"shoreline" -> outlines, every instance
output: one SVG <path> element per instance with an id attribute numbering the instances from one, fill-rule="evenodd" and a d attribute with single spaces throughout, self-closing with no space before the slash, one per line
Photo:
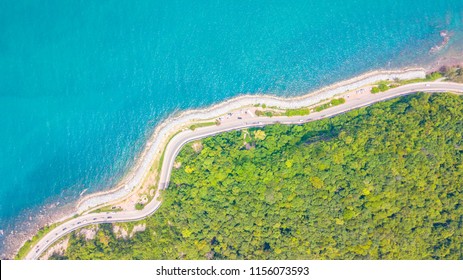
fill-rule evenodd
<path id="1" fill-rule="evenodd" d="M 76 201 L 60 206 L 66 211 L 56 211 L 47 217 L 44 226 L 62 222 L 78 214 L 82 214 L 122 200 L 134 193 L 147 176 L 157 156 L 162 154 L 161 150 L 165 147 L 165 143 L 174 133 L 183 129 L 189 124 L 195 121 L 205 121 L 213 119 L 240 108 L 257 104 L 263 104 L 291 109 L 310 106 L 347 91 L 356 89 L 381 80 L 424 78 L 428 71 L 424 68 L 410 68 L 406 67 L 398 70 L 376 70 L 367 72 L 351 78 L 337 82 L 319 89 L 299 96 L 289 97 L 279 97 L 275 95 L 263 94 L 243 94 L 206 107 L 174 112 L 162 122 L 157 125 L 132 166 L 115 186 L 105 191 L 92 193 L 80 198 Z M 20 234 L 21 241 L 5 249 L 4 256 L 13 257 L 26 241 L 36 234 L 38 228 L 43 226 L 36 226 L 29 231 Z M 4 242 L 8 243 L 8 237 L 13 238 L 19 234 L 16 230 L 15 236 L 7 236 Z"/>
<path id="2" fill-rule="evenodd" d="M 336 106 L 331 106 L 325 110 L 313 110 L 308 119 L 306 115 L 289 116 L 285 115 L 271 116 L 260 116 L 255 113 L 258 108 L 254 106 L 240 109 L 229 113 L 220 125 L 213 125 L 197 130 L 187 130 L 177 133 L 168 143 L 165 150 L 158 182 L 158 190 L 155 197 L 160 198 L 162 191 L 169 185 L 170 175 L 175 165 L 176 156 L 185 145 L 204 138 L 220 134 L 225 132 L 280 123 L 285 124 L 299 124 L 329 118 L 356 109 L 368 106 L 382 101 L 407 95 L 422 91 L 430 93 L 451 92 L 459 95 L 463 94 L 463 87 L 461 83 L 440 81 L 433 78 L 406 82 L 400 86 L 392 88 L 382 94 L 371 94 L 371 90 L 374 85 L 368 85 L 360 89 L 345 92 L 341 95 L 346 101 Z M 112 212 L 112 210 L 87 214 L 73 218 L 61 224 L 55 224 L 50 231 L 37 237 L 37 242 L 24 246 L 20 258 L 29 259 L 37 259 L 56 242 L 68 234 L 88 225 L 119 222 L 123 223 L 143 220 L 154 213 L 162 205 L 162 200 L 153 199 L 143 208 Z"/>
<path id="3" fill-rule="evenodd" d="M 172 135 L 193 122 L 210 120 L 223 115 L 230 111 L 257 104 L 263 104 L 291 109 L 310 106 L 337 95 L 352 90 L 371 84 L 380 80 L 407 79 L 424 78 L 429 69 L 421 68 L 404 68 L 397 70 L 379 70 L 371 71 L 349 79 L 341 81 L 303 95 L 292 97 L 281 97 L 265 94 L 245 94 L 202 108 L 183 111 L 177 111 L 156 126 L 141 152 L 130 169 L 115 186 L 108 190 L 87 195 L 74 202 L 68 203 L 68 212 L 53 213 L 49 218 L 47 225 L 61 222 L 73 216 L 77 213 L 84 213 L 107 204 L 112 204 L 125 198 L 129 195 L 134 194 L 139 186 L 147 176 L 158 154 L 162 154 L 162 148 L 165 148 L 164 141 L 169 140 Z M 20 236 L 24 238 L 19 248 L 15 248 L 15 253 L 29 239 L 36 233 L 36 229 L 32 229 L 33 233 L 24 233 Z"/>
<path id="4" fill-rule="evenodd" d="M 425 78 L 427 72 L 425 68 L 405 68 L 397 70 L 379 70 L 371 71 L 349 79 L 341 81 L 314 91 L 299 96 L 289 97 L 279 97 L 274 95 L 262 94 L 250 95 L 252 94 L 244 94 L 212 105 L 208 107 L 188 110 L 174 113 L 157 126 L 152 134 L 146 142 L 145 146 L 132 167 L 116 186 L 106 191 L 93 193 L 79 199 L 76 206 L 76 213 L 81 214 L 100 206 L 119 200 L 130 194 L 145 177 L 155 160 L 155 155 L 161 153 L 162 142 L 176 131 L 180 130 L 191 122 L 200 121 L 208 121 L 219 117 L 229 112 L 240 108 L 257 104 L 265 104 L 268 106 L 275 106 L 280 108 L 289 109 L 312 106 L 324 100 L 347 91 L 356 89 L 381 80 L 392 80 L 397 79 L 404 80 L 408 79 Z"/>

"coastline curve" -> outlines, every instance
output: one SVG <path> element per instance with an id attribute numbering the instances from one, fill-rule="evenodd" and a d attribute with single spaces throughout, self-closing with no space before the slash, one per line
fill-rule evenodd
<path id="1" fill-rule="evenodd" d="M 318 120 L 335 116 L 357 108 L 368 106 L 374 103 L 409 94 L 420 91 L 432 93 L 439 92 L 451 92 L 463 94 L 463 85 L 449 82 L 435 82 L 429 83 L 425 82 L 423 83 L 409 84 L 395 88 L 381 94 L 376 94 L 364 93 L 339 106 L 331 107 L 323 111 L 311 113 L 308 118 L 299 116 L 290 117 L 286 116 L 270 117 L 254 117 L 252 122 L 243 122 L 243 120 L 237 119 L 224 125 L 207 127 L 193 131 L 189 130 L 184 131 L 177 134 L 169 141 L 163 161 L 158 190 L 154 199 L 147 204 L 143 209 L 138 211 L 95 213 L 86 214 L 75 218 L 57 226 L 52 230 L 43 236 L 27 255 L 25 259 L 36 259 L 52 244 L 67 234 L 73 231 L 88 225 L 104 223 L 125 222 L 140 220 L 154 213 L 160 206 L 162 201 L 158 199 L 161 194 L 161 190 L 165 188 L 168 184 L 172 167 L 176 156 L 180 150 L 185 144 L 198 139 L 218 134 L 227 131 L 239 130 L 244 128 L 265 126 L 277 123 L 288 124 L 299 124 Z"/>
<path id="2" fill-rule="evenodd" d="M 128 195 L 142 183 L 154 161 L 156 155 L 162 152 L 163 143 L 173 132 L 178 131 L 187 124 L 194 121 L 202 121 L 214 119 L 231 111 L 247 106 L 251 106 L 255 104 L 264 104 L 286 109 L 294 109 L 314 105 L 324 100 L 332 98 L 336 95 L 374 83 L 378 81 L 391 80 L 424 79 L 427 71 L 423 68 L 405 68 L 397 70 L 378 70 L 365 73 L 359 76 L 330 85 L 310 93 L 295 97 L 280 97 L 272 95 L 264 95 L 258 94 L 254 95 L 248 94 L 242 95 L 216 104 L 206 108 L 189 110 L 184 111 L 175 116 L 170 117 L 157 126 L 148 141 L 135 164 L 127 174 L 116 186 L 107 191 L 99 192 L 91 194 L 80 199 L 76 206 L 76 213 L 80 214 L 99 206 L 122 199 Z"/>

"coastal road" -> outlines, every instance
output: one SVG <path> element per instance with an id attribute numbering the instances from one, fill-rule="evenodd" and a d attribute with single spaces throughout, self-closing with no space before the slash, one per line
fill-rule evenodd
<path id="1" fill-rule="evenodd" d="M 305 116 L 300 116 L 288 117 L 284 116 L 272 117 L 262 117 L 252 116 L 245 119 L 239 119 L 235 116 L 220 125 L 198 128 L 194 131 L 188 130 L 181 132 L 172 138 L 166 147 L 159 179 L 158 190 L 155 195 L 155 198 L 145 205 L 144 209 L 131 211 L 90 213 L 74 218 L 62 223 L 42 237 L 26 256 L 25 259 L 38 259 L 43 252 L 59 239 L 77 229 L 94 224 L 135 221 L 140 220 L 154 213 L 161 206 L 160 195 L 160 190 L 167 188 L 175 159 L 182 147 L 189 142 L 230 131 L 253 127 L 261 127 L 266 125 L 278 123 L 287 124 L 299 124 L 303 123 L 331 117 L 351 110 L 370 105 L 374 103 L 401 96 L 417 92 L 427 92 L 431 93 L 442 92 L 451 92 L 459 94 L 463 94 L 463 84 L 452 83 L 448 82 L 430 82 L 428 83 L 418 83 L 401 86 L 378 94 L 371 94 L 365 90 L 345 94 L 346 103 L 326 109 L 320 112 L 315 112 Z"/>

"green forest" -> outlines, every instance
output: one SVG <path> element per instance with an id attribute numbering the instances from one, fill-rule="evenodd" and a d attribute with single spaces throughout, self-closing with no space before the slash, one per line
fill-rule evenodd
<path id="1" fill-rule="evenodd" d="M 76 259 L 463 259 L 463 97 L 451 94 L 426 94 L 420 93 L 383 102 L 331 118 L 299 125 L 272 125 L 260 128 L 231 132 L 203 139 L 199 149 L 193 149 L 191 143 L 185 146 L 176 160 L 178 168 L 173 171 L 170 185 L 163 195 L 163 205 L 154 215 L 136 224 L 145 223 L 147 229 L 127 239 L 117 238 L 112 225 L 107 224 L 100 227 L 95 239 L 87 241 L 77 234 L 72 234 L 66 255 L 53 258 Z"/>

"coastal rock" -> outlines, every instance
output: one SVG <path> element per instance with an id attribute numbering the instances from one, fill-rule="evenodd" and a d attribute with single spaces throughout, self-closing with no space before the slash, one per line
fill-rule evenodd
<path id="1" fill-rule="evenodd" d="M 430 49 L 430 54 L 432 54 L 436 53 L 440 51 L 447 46 L 452 36 L 447 30 L 444 30 L 440 32 L 440 36 L 442 37 L 442 41 L 440 44 L 435 46 Z"/>

